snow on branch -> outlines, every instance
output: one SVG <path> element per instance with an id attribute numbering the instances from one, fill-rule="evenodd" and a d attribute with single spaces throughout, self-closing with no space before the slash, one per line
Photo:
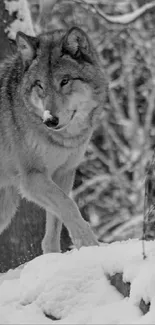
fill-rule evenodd
<path id="1" fill-rule="evenodd" d="M 150 10 L 155 7 L 155 1 L 148 3 L 143 6 L 139 8 L 133 12 L 122 15 L 111 16 L 106 14 L 95 4 L 89 3 L 89 1 L 85 0 L 75 0 L 75 2 L 79 3 L 82 5 L 86 6 L 105 20 L 110 23 L 115 24 L 119 24 L 126 25 L 133 22 Z"/>
<path id="2" fill-rule="evenodd" d="M 32 22 L 30 13 L 27 1 L 25 0 L 11 1 L 5 0 L 5 7 L 6 9 L 9 13 L 11 15 L 15 12 L 17 12 L 17 19 L 16 19 L 6 28 L 5 32 L 8 32 L 8 35 L 10 39 L 15 39 L 16 35 L 16 34 L 19 30 L 32 36 L 36 35 L 35 34 L 34 29 Z"/>

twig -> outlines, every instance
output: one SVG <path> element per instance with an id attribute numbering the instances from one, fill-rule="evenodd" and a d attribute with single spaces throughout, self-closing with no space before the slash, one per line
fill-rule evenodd
<path id="1" fill-rule="evenodd" d="M 58 0 L 54 1 L 52 6 L 52 10 L 54 9 L 55 5 L 62 3 L 74 3 L 72 2 L 79 4 L 86 9 L 98 15 L 104 20 L 111 24 L 120 25 L 127 25 L 135 21 L 147 12 L 154 8 L 155 8 L 155 1 L 151 2 L 152 3 L 147 3 L 141 7 L 132 12 L 125 14 L 121 15 L 117 15 L 113 16 L 105 14 L 99 7 L 97 4 L 91 1 L 85 0 L 74 0 L 73 2 L 69 0 Z M 42 11 L 44 11 L 42 7 Z"/>
<path id="2" fill-rule="evenodd" d="M 147 195 L 146 186 L 146 182 L 147 178 L 145 181 L 145 188 L 144 203 L 144 208 L 143 223 L 143 229 L 142 244 L 142 253 L 144 261 L 146 258 L 145 247 L 145 243 L 146 227 L 146 220 L 147 212 L 146 214 L 147 206 Z"/>
<path id="3" fill-rule="evenodd" d="M 146 232 L 146 224 L 148 220 L 149 216 L 153 211 L 155 207 L 155 206 L 153 203 L 153 188 L 152 184 L 154 180 L 155 183 L 155 177 L 153 173 L 154 172 L 155 160 L 155 149 L 154 151 L 151 162 L 150 162 L 148 167 L 147 174 L 145 181 L 145 187 L 144 206 L 144 210 L 143 227 L 142 246 L 143 259 L 146 259 L 145 246 Z"/>
<path id="4" fill-rule="evenodd" d="M 127 25 L 135 21 L 147 12 L 151 10 L 153 8 L 155 8 L 155 1 L 151 2 L 153 3 L 148 3 L 141 7 L 137 9 L 133 12 L 122 15 L 118 15 L 112 16 L 106 14 L 95 4 L 90 4 L 85 0 L 74 0 L 74 1 L 83 5 L 87 6 L 87 9 L 89 9 L 93 12 L 97 14 L 103 19 L 112 24 Z"/>
<path id="5" fill-rule="evenodd" d="M 86 183 L 83 184 L 73 191 L 73 195 L 74 197 L 81 193 L 82 192 L 84 192 L 87 188 L 91 188 L 90 187 L 95 185 L 95 187 L 97 183 L 102 183 L 102 182 L 107 184 L 108 181 L 109 183 L 109 178 L 110 178 L 108 174 L 108 176 L 106 175 L 98 175 L 96 176 L 92 179 L 90 179 L 84 182 Z"/>

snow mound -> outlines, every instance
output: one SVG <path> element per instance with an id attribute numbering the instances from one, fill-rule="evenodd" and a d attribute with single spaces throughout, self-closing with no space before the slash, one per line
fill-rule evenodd
<path id="1" fill-rule="evenodd" d="M 56 254 L 56 253 L 40 256 L 29 262 L 21 268 L 7 272 L 6 274 L 0 276 L 0 324 L 51 324 L 55 322 L 59 324 L 155 324 L 155 241 L 146 243 L 147 257 L 146 261 L 142 259 L 142 246 L 141 241 L 135 240 L 130 240 L 126 242 L 119 242 L 98 247 L 81 248 L 79 251 L 75 250 L 64 254 Z M 123 281 L 131 283 L 130 297 L 124 298 L 108 280 L 108 276 L 112 276 L 117 273 L 123 274 Z M 146 303 L 150 303 L 150 308 L 149 312 L 143 315 L 139 307 L 141 299 Z"/>

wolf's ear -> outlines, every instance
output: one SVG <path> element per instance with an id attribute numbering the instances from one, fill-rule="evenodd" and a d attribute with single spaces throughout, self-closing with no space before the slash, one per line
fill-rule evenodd
<path id="1" fill-rule="evenodd" d="M 74 57 L 78 59 L 79 58 L 81 53 L 84 55 L 88 56 L 90 53 L 90 44 L 87 36 L 85 32 L 81 29 L 77 27 L 72 27 L 65 36 L 63 44 L 63 49 L 69 53 Z"/>
<path id="2" fill-rule="evenodd" d="M 36 52 L 37 44 L 37 39 L 35 37 L 29 36 L 25 34 L 22 32 L 18 32 L 16 36 L 16 38 L 17 48 L 21 55 L 22 59 L 24 63 L 26 62 L 30 62 L 34 57 Z"/>

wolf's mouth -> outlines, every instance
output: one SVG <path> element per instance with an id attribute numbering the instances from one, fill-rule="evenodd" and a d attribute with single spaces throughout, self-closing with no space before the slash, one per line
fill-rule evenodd
<path id="1" fill-rule="evenodd" d="M 59 124 L 59 119 L 56 117 L 51 116 L 53 115 L 49 116 L 48 114 L 48 118 L 43 120 L 44 124 L 49 128 L 51 128 L 56 131 L 60 131 L 66 129 L 67 127 L 70 123 L 72 119 L 73 119 L 76 112 L 76 110 L 74 110 L 72 114 L 70 119 L 69 120 L 66 124 Z"/>

